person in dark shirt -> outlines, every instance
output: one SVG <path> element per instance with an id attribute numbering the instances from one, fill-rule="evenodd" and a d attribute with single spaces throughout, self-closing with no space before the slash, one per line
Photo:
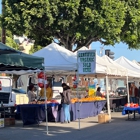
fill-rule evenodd
<path id="1" fill-rule="evenodd" d="M 63 93 L 61 93 L 61 98 L 62 100 L 61 101 L 62 107 L 64 111 L 65 118 L 64 122 L 65 121 L 66 124 L 67 122 L 70 123 L 70 115 L 69 106 L 71 102 L 70 97 L 71 91 L 70 93 L 70 88 L 66 83 L 62 83 L 63 91 Z"/>
<path id="2" fill-rule="evenodd" d="M 102 88 L 98 87 L 96 92 L 96 96 L 98 96 L 102 97 L 102 93 L 101 92 L 100 93 L 101 89 Z"/>

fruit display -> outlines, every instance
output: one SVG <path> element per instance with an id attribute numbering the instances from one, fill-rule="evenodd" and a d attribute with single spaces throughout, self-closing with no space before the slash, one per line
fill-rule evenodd
<path id="1" fill-rule="evenodd" d="M 136 103 L 137 104 L 133 103 L 129 103 L 125 104 L 125 107 L 138 107 L 140 106 Z"/>
<path id="2" fill-rule="evenodd" d="M 45 104 L 45 101 L 34 101 L 29 104 Z M 59 103 L 55 100 L 50 100 L 52 101 L 46 101 L 47 104 L 52 103 Z"/>
<path id="3" fill-rule="evenodd" d="M 93 96 L 95 97 L 80 98 L 82 99 L 75 98 L 71 99 L 71 103 L 80 102 L 90 102 L 94 101 L 107 100 L 103 97 Z"/>

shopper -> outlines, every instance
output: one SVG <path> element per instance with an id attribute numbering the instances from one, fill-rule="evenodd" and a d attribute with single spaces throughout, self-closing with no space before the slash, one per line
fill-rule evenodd
<path id="1" fill-rule="evenodd" d="M 30 85 L 29 88 L 28 95 L 29 103 L 33 102 L 31 101 L 36 101 L 36 95 L 34 91 L 34 85 Z"/>
<path id="2" fill-rule="evenodd" d="M 61 98 L 62 100 L 61 101 L 62 107 L 64 111 L 65 119 L 64 118 L 65 123 L 70 123 L 70 111 L 69 107 L 71 102 L 70 99 L 70 95 L 71 93 L 70 88 L 66 83 L 62 83 L 63 91 L 63 93 L 61 93 Z"/>
<path id="3" fill-rule="evenodd" d="M 131 83 L 131 85 L 129 89 L 130 99 L 130 103 L 137 103 L 138 92 L 138 88 L 136 87 L 134 83 Z"/>

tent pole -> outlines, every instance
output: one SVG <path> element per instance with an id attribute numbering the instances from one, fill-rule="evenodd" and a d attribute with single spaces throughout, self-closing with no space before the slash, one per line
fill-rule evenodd
<path id="1" fill-rule="evenodd" d="M 111 117 L 110 104 L 109 96 L 108 87 L 108 76 L 106 74 L 106 88 L 107 100 L 107 110 L 109 117 L 110 121 L 111 121 Z"/>
<path id="2" fill-rule="evenodd" d="M 129 90 L 128 80 L 128 76 L 126 76 L 126 80 L 127 90 L 127 97 L 128 103 L 130 103 Z"/>
<path id="3" fill-rule="evenodd" d="M 47 109 L 47 98 L 46 93 L 47 95 L 46 91 L 46 87 L 45 76 L 45 66 L 44 69 L 44 91 L 45 103 L 45 107 L 46 121 L 46 131 L 48 135 L 48 122 Z"/>
<path id="4" fill-rule="evenodd" d="M 77 109 L 78 113 L 78 121 L 79 131 L 80 129 L 80 108 L 79 95 L 78 88 L 79 78 L 78 65 L 77 63 L 77 77 L 76 75 L 77 79 L 76 77 L 77 85 L 77 89 L 76 87 L 77 92 L 78 104 L 78 111 Z"/>

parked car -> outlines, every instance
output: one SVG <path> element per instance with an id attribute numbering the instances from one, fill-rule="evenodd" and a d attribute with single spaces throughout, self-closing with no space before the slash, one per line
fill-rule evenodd
<path id="1" fill-rule="evenodd" d="M 126 87 L 118 87 L 116 90 L 116 94 L 117 92 L 119 96 L 126 96 L 127 95 L 127 91 Z"/>

